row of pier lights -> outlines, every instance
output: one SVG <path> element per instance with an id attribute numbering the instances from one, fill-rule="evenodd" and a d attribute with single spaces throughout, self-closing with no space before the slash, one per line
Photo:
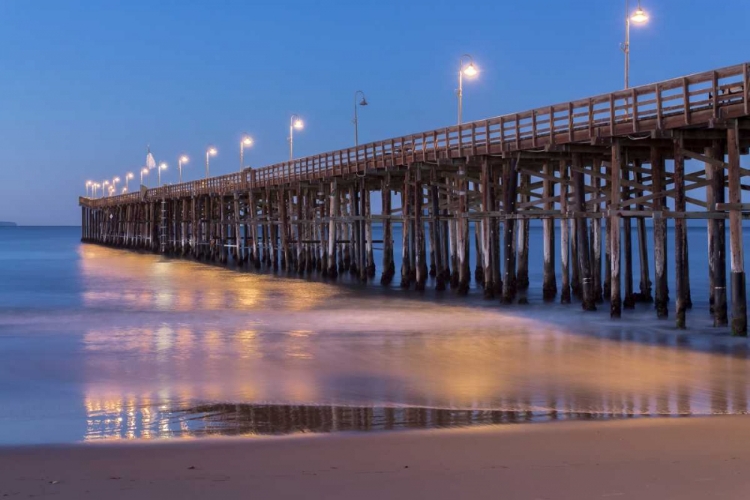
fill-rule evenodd
<path id="1" fill-rule="evenodd" d="M 631 14 L 629 0 L 625 0 L 625 41 L 621 46 L 625 61 L 625 89 L 629 88 L 630 50 L 630 32 L 631 24 L 644 24 L 649 20 L 649 16 L 642 8 L 639 0 L 637 9 Z M 463 54 L 459 60 L 457 99 L 458 103 L 458 124 L 462 124 L 463 96 L 463 77 L 475 77 L 479 72 L 471 55 Z M 117 184 L 122 180 L 117 176 L 112 179 L 98 183 L 90 180 L 85 183 L 87 197 L 95 198 L 101 188 L 100 197 L 117 194 Z M 358 127 L 358 107 L 369 105 L 363 91 L 359 90 L 354 93 L 354 116 L 353 120 L 355 139 L 355 147 L 359 146 Z M 303 129 L 304 123 L 299 115 L 295 114 L 290 116 L 289 135 L 287 139 L 289 146 L 289 161 L 293 160 L 294 131 Z M 143 185 L 143 177 L 149 174 L 152 168 L 157 169 L 158 179 L 158 186 L 161 186 L 161 172 L 169 166 L 163 162 L 150 168 L 145 167 L 140 170 L 140 184 Z M 240 172 L 244 167 L 244 149 L 253 146 L 254 140 L 248 135 L 243 135 L 240 141 Z M 210 158 L 218 153 L 216 147 L 210 146 L 206 149 L 205 158 L 205 177 L 209 178 L 210 168 Z M 182 167 L 189 161 L 189 157 L 183 154 L 178 157 L 178 182 L 182 184 Z M 125 182 L 121 192 L 124 194 L 128 192 L 128 181 L 134 178 L 134 173 L 128 172 L 124 177 Z"/>
<path id="2" fill-rule="evenodd" d="M 462 106 L 462 89 L 464 74 L 468 77 L 476 76 L 478 71 L 470 55 L 465 54 L 460 58 L 458 98 L 458 123 L 461 124 Z M 111 180 L 106 180 L 101 183 L 86 180 L 86 196 L 96 197 L 98 190 L 102 189 L 101 196 L 117 194 L 117 183 L 120 182 L 120 177 L 116 177 Z M 289 160 L 292 161 L 294 157 L 294 131 L 304 129 L 304 123 L 300 115 L 294 114 L 290 116 L 289 135 L 287 139 L 289 146 Z M 365 106 L 369 104 L 363 91 L 359 90 L 354 93 L 354 116 L 353 121 L 354 129 L 355 147 L 359 145 L 358 123 L 359 125 L 358 106 Z M 254 139 L 248 135 L 243 135 L 239 143 L 240 151 L 240 171 L 244 170 L 245 160 L 245 149 L 254 145 Z M 206 149 L 205 158 L 205 177 L 208 178 L 210 174 L 210 158 L 218 153 L 216 147 L 210 146 Z M 182 166 L 190 161 L 188 155 L 181 155 L 178 160 L 178 182 L 182 184 Z M 163 162 L 154 167 L 158 174 L 158 185 L 161 186 L 161 172 L 169 166 Z M 135 174 L 128 172 L 125 176 L 125 185 L 122 189 L 122 194 L 128 193 L 128 180 L 133 179 Z M 140 170 L 140 181 L 143 185 L 143 177 L 149 174 L 151 169 L 144 167 Z"/>

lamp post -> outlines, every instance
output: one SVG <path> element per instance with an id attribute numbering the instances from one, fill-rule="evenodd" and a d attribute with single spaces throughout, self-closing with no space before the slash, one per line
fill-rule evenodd
<path id="1" fill-rule="evenodd" d="M 354 117 L 353 121 L 355 130 L 355 147 L 358 147 L 358 106 L 367 106 L 368 104 L 364 93 L 360 89 L 354 93 Z M 358 103 L 358 98 L 361 94 L 361 99 Z"/>
<path id="2" fill-rule="evenodd" d="M 293 133 L 295 129 L 300 130 L 305 126 L 301 118 L 297 114 L 292 114 L 290 120 L 290 131 L 288 141 L 289 139 L 289 161 L 293 160 Z"/>
<path id="3" fill-rule="evenodd" d="M 102 197 L 104 197 L 105 193 L 105 189 L 109 186 L 110 182 L 108 180 L 104 180 L 102 183 Z"/>
<path id="4" fill-rule="evenodd" d="M 111 186 L 113 191 L 116 191 L 116 186 L 119 181 L 120 183 L 120 178 L 118 177 L 114 177 L 112 181 Z"/>
<path id="5" fill-rule="evenodd" d="M 179 181 L 180 185 L 182 182 L 182 168 L 183 164 L 189 162 L 189 158 L 185 155 L 183 155 L 178 159 Z"/>
<path id="6" fill-rule="evenodd" d="M 625 56 L 625 88 L 630 88 L 629 81 L 630 53 L 630 30 L 631 22 L 637 24 L 644 24 L 649 20 L 649 16 L 642 8 L 639 0 L 638 1 L 638 8 L 631 16 L 629 5 L 629 0 L 626 0 L 625 5 L 626 9 L 625 24 L 625 42 L 621 47 Z"/>
<path id="7" fill-rule="evenodd" d="M 163 162 L 158 166 L 158 186 L 161 187 L 161 171 L 167 169 L 167 164 Z"/>
<path id="8" fill-rule="evenodd" d="M 249 135 L 244 135 L 240 142 L 240 173 L 244 168 L 244 151 L 245 147 L 251 147 L 253 144 L 253 140 Z"/>
<path id="9" fill-rule="evenodd" d="M 458 101 L 458 124 L 462 124 L 462 107 L 463 85 L 463 78 L 465 74 L 468 77 L 472 77 L 477 75 L 478 71 L 474 63 L 472 56 L 468 54 L 463 54 L 459 60 L 459 73 L 458 71 L 459 86 L 457 91 Z"/>
<path id="10" fill-rule="evenodd" d="M 93 190 L 92 185 L 93 185 L 92 181 L 86 181 L 85 185 L 86 187 L 86 197 L 89 197 L 89 188 L 92 188 L 92 192 L 93 194 Z"/>
<path id="11" fill-rule="evenodd" d="M 149 169 L 147 168 L 143 168 L 140 172 L 140 184 L 143 185 L 143 179 L 144 175 L 148 175 L 149 171 Z"/>
<path id="12" fill-rule="evenodd" d="M 210 156 L 214 156 L 218 153 L 217 152 L 216 148 L 212 147 L 208 147 L 206 153 L 206 178 L 210 177 L 209 176 L 210 166 Z"/>
<path id="13" fill-rule="evenodd" d="M 96 194 L 97 190 L 101 185 L 102 184 L 96 183 L 92 183 L 92 197 L 95 198 L 96 198 Z"/>
<path id="14" fill-rule="evenodd" d="M 134 178 L 134 174 L 132 172 L 128 172 L 125 176 L 125 191 L 123 192 L 127 192 L 129 188 L 129 180 Z"/>

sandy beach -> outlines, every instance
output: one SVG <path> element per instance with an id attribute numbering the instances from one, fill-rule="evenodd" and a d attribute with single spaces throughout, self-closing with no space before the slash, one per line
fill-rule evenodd
<path id="1" fill-rule="evenodd" d="M 747 470 L 750 459 L 750 416 L 644 419 L 601 422 L 567 422 L 446 430 L 414 431 L 367 434 L 301 435 L 284 437 L 197 439 L 178 441 L 124 442 L 0 449 L 0 498 L 54 497 L 60 499 L 99 498 L 116 499 L 149 498 L 356 498 L 360 500 L 383 498 L 489 498 L 545 500 L 601 498 L 666 499 L 747 498 L 750 486 Z"/>

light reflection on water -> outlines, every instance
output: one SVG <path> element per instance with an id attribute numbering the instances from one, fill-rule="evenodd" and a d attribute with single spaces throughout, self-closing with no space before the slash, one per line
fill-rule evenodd
<path id="1" fill-rule="evenodd" d="M 375 286 L 333 285 L 311 280 L 232 271 L 217 267 L 84 245 L 79 247 L 78 271 L 69 291 L 81 297 L 81 306 L 35 311 L 0 309 L 0 338 L 11 347 L 0 351 L 0 379 L 15 390 L 0 387 L 0 443 L 46 440 L 136 439 L 231 434 L 265 434 L 434 427 L 579 418 L 594 419 L 630 416 L 697 415 L 747 412 L 748 386 L 747 341 L 711 335 L 705 311 L 692 310 L 688 324 L 707 333 L 677 333 L 669 323 L 656 321 L 650 307 L 626 313 L 624 321 L 610 322 L 607 311 L 585 315 L 576 307 L 541 303 L 524 308 L 430 292 L 423 295 Z M 71 424 L 42 432 L 44 420 Z"/>
<path id="2" fill-rule="evenodd" d="M 627 412 L 595 413 L 567 413 L 554 410 L 519 411 L 428 408 L 411 406 L 403 407 L 251 404 L 206 404 L 174 410 L 165 405 L 151 407 L 147 401 L 137 404 L 132 401 L 87 402 L 87 424 L 86 441 L 135 439 L 154 439 L 223 436 L 251 436 L 308 433 L 357 432 L 458 427 L 571 420 L 606 420 L 653 416 Z"/>

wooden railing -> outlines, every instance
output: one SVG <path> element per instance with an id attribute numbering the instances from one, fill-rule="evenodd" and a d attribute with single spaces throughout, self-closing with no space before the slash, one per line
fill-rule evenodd
<path id="1" fill-rule="evenodd" d="M 533 150 L 582 141 L 691 126 L 708 125 L 723 119 L 750 116 L 750 63 L 725 68 L 570 102 L 371 143 L 276 164 L 257 169 L 250 169 L 227 175 L 150 189 L 143 195 L 138 192 L 86 201 L 91 206 L 113 205 L 149 199 L 154 200 L 212 193 L 224 193 L 301 181 L 310 181 L 375 169 L 386 169 L 403 166 L 419 161 L 432 161 L 486 154 L 501 154 L 524 150 Z"/>

